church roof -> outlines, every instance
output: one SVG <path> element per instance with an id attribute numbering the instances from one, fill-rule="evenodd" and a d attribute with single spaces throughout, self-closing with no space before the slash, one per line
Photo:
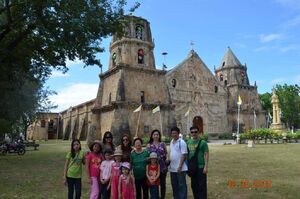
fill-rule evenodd
<path id="1" fill-rule="evenodd" d="M 185 59 L 180 63 L 169 71 L 167 72 L 170 73 L 171 73 L 184 65 L 188 60 L 192 58 L 196 58 L 196 59 L 200 60 L 201 64 L 202 62 L 204 66 L 209 70 L 199 56 L 194 50 L 191 50 L 189 53 L 187 58 Z"/>
<path id="2" fill-rule="evenodd" d="M 226 68 L 227 67 L 238 66 L 242 66 L 242 65 L 238 59 L 230 48 L 229 46 L 227 50 L 227 51 L 224 56 L 222 60 L 219 68 L 218 69 Z"/>

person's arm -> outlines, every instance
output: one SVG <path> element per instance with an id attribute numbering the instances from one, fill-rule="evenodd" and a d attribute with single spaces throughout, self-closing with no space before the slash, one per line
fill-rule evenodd
<path id="1" fill-rule="evenodd" d="M 89 183 L 92 184 L 92 182 L 89 170 L 89 158 L 87 154 L 86 159 L 86 165 L 85 165 L 88 178 Z"/>
<path id="2" fill-rule="evenodd" d="M 181 142 L 181 148 L 180 153 L 181 151 L 181 156 L 179 166 L 177 170 L 178 173 L 181 173 L 182 168 L 185 160 L 186 160 L 187 156 L 187 147 L 186 143 L 182 140 L 178 141 Z"/>
<path id="3" fill-rule="evenodd" d="M 208 173 L 208 166 L 209 154 L 210 153 L 206 152 L 204 153 L 205 165 L 205 166 L 203 170 L 203 173 L 206 174 Z"/>
<path id="4" fill-rule="evenodd" d="M 155 182 L 160 176 L 160 165 L 158 165 L 158 172 L 156 177 L 155 178 Z"/>
<path id="5" fill-rule="evenodd" d="M 69 161 L 69 159 L 66 159 L 64 167 L 63 180 L 64 185 L 67 185 L 67 178 L 66 180 L 67 174 L 67 169 Z"/>

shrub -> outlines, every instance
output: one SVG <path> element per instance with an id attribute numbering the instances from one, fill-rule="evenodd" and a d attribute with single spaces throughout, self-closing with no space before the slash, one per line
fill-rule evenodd
<path id="1" fill-rule="evenodd" d="M 231 133 L 223 133 L 219 135 L 218 138 L 220 139 L 229 140 L 233 139 L 233 138 Z"/>

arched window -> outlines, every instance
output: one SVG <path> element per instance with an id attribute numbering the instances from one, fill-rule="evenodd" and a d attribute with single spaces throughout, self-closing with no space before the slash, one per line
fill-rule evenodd
<path id="1" fill-rule="evenodd" d="M 222 80 L 223 82 L 223 75 L 222 74 L 219 76 L 221 82 Z"/>
<path id="2" fill-rule="evenodd" d="M 175 88 L 177 83 L 176 80 L 177 79 L 172 79 L 172 83 L 171 81 L 172 85 L 172 87 Z"/>
<path id="3" fill-rule="evenodd" d="M 112 55 L 112 60 L 114 66 L 116 63 L 117 54 L 114 52 Z"/>
<path id="4" fill-rule="evenodd" d="M 227 80 L 225 80 L 224 83 L 225 86 L 227 86 Z"/>
<path id="5" fill-rule="evenodd" d="M 215 93 L 219 92 L 218 91 L 218 86 L 213 87 L 215 88 Z"/>
<path id="6" fill-rule="evenodd" d="M 222 67 L 225 66 L 225 62 L 223 62 L 222 65 Z"/>
<path id="7" fill-rule="evenodd" d="M 46 124 L 46 121 L 45 120 L 41 120 L 41 128 L 45 128 Z"/>
<path id="8" fill-rule="evenodd" d="M 143 91 L 140 92 L 141 96 L 140 95 L 141 99 L 141 103 L 144 103 L 145 101 L 145 92 Z"/>
<path id="9" fill-rule="evenodd" d="M 139 49 L 138 52 L 138 64 L 143 64 L 144 62 L 144 53 L 143 49 Z"/>
<path id="10" fill-rule="evenodd" d="M 142 25 L 138 24 L 138 26 L 137 24 L 135 30 L 136 34 L 136 38 L 139 39 L 143 40 L 144 31 L 144 27 Z"/>

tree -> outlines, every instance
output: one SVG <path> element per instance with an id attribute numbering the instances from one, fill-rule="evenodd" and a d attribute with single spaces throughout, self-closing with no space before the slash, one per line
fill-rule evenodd
<path id="1" fill-rule="evenodd" d="M 35 107 L 34 104 L 38 104 L 39 96 L 44 83 L 51 73 L 53 68 L 67 72 L 66 61 L 78 58 L 84 62 L 85 66 L 92 65 L 97 65 L 101 66 L 100 60 L 96 60 L 96 54 L 104 50 L 101 46 L 102 38 L 109 36 L 115 33 L 122 32 L 124 23 L 124 8 L 126 4 L 126 0 L 77 0 L 70 1 L 64 0 L 51 0 L 47 1 L 33 0 L 2 0 L 0 4 L 0 86 L 1 97 L 0 100 L 0 125 L 12 124 L 18 120 L 26 113 L 30 112 Z M 136 3 L 131 10 L 132 11 L 140 5 Z"/>
<path id="2" fill-rule="evenodd" d="M 272 106 L 271 99 L 272 94 L 267 92 L 263 94 L 259 94 L 259 97 L 262 105 L 263 111 L 264 109 L 267 113 L 270 112 L 271 114 L 272 110 Z"/>
<path id="3" fill-rule="evenodd" d="M 289 85 L 285 84 L 283 85 L 276 85 L 276 94 L 278 95 L 279 101 L 279 106 L 281 110 L 282 114 L 281 115 L 281 120 L 285 123 L 288 128 L 294 127 L 296 128 L 300 128 L 300 88 L 297 84 L 293 85 Z"/>

